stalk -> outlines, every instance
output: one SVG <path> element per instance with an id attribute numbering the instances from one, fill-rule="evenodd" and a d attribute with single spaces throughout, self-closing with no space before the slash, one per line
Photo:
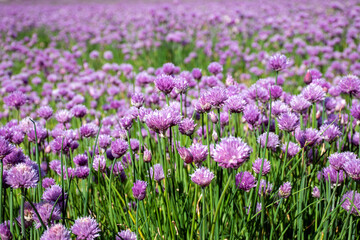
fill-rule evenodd
<path id="1" fill-rule="evenodd" d="M 24 209 L 25 197 L 26 191 L 23 187 L 21 190 L 21 205 L 20 209 L 21 215 L 21 231 L 22 239 L 24 240 L 26 239 L 25 222 L 24 213 Z"/>
<path id="2" fill-rule="evenodd" d="M 14 189 L 10 188 L 9 204 L 10 212 L 10 230 L 12 234 L 14 234 L 13 227 L 13 190 Z"/>
<path id="3" fill-rule="evenodd" d="M 90 186 L 92 182 L 92 169 L 93 161 L 95 154 L 93 154 L 91 158 L 91 161 L 89 161 L 89 168 L 90 170 L 88 178 L 87 189 L 85 195 L 84 208 L 83 215 L 87 215 L 88 201 L 89 194 L 90 188 Z M 93 149 L 93 153 L 95 153 L 95 149 L 97 145 L 98 139 L 99 134 L 102 126 L 101 122 L 100 124 L 97 135 L 95 141 L 95 143 Z"/>
<path id="4" fill-rule="evenodd" d="M 207 239 L 205 238 L 206 236 L 206 226 L 207 228 L 206 219 L 206 205 L 205 194 L 205 190 L 206 189 L 202 188 L 203 203 L 202 210 L 202 239 Z"/>
<path id="5" fill-rule="evenodd" d="M 312 128 L 316 129 L 317 128 L 316 115 L 316 103 L 313 103 L 312 112 Z"/>
<path id="6" fill-rule="evenodd" d="M 42 182 L 41 169 L 41 165 L 39 155 L 39 150 L 37 134 L 36 125 L 34 121 L 30 118 L 30 119 L 33 124 L 35 133 L 35 137 L 36 151 L 35 150 L 36 161 L 38 165 L 39 177 L 39 183 L 37 189 L 38 187 L 38 197 L 39 201 L 40 201 L 42 193 Z"/>
<path id="7" fill-rule="evenodd" d="M 217 219 L 217 217 L 219 213 L 220 207 L 225 196 L 225 194 L 227 190 L 229 187 L 230 183 L 232 179 L 232 175 L 233 175 L 232 173 L 229 177 L 229 178 L 222 193 L 218 202 L 217 205 L 215 213 L 214 220 L 212 222 L 211 232 L 210 239 L 213 239 L 215 227 L 215 223 Z"/>
<path id="8" fill-rule="evenodd" d="M 130 139 L 131 135 L 130 134 L 130 130 L 127 131 L 127 136 L 128 146 L 130 154 L 133 170 L 133 181 L 135 184 L 136 176 L 136 169 L 135 160 L 133 154 L 133 152 L 131 148 Z"/>

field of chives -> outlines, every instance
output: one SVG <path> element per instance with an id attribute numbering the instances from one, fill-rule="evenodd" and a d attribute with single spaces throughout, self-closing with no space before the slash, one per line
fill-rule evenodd
<path id="1" fill-rule="evenodd" d="M 199 239 L 203 240 L 276 239 L 360 239 L 360 21 L 360 0 L 232 1 L 143 1 L 80 2 L 72 1 L 40 1 L 0 3 L 0 239 L 5 240 L 17 239 L 34 240 L 94 240 Z"/>

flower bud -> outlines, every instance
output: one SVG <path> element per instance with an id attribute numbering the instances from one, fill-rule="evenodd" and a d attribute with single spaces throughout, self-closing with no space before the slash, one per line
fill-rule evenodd
<path id="1" fill-rule="evenodd" d="M 192 163 L 193 159 L 193 156 L 189 150 L 184 147 L 178 147 L 178 152 L 180 156 L 184 161 L 184 162 L 188 164 Z"/>
<path id="2" fill-rule="evenodd" d="M 218 140 L 218 135 L 216 131 L 213 131 L 212 136 L 213 139 L 216 143 Z"/>
<path id="3" fill-rule="evenodd" d="M 152 154 L 151 151 L 150 151 L 145 148 L 144 155 L 144 159 L 143 157 L 144 162 L 151 162 L 152 158 Z"/>
<path id="4" fill-rule="evenodd" d="M 217 123 L 218 122 L 218 118 L 214 112 L 210 112 L 209 114 L 210 118 L 213 123 Z"/>
<path id="5" fill-rule="evenodd" d="M 312 76 L 310 72 L 311 71 L 307 71 L 307 72 L 304 78 L 304 82 L 305 84 L 309 84 L 312 83 Z"/>

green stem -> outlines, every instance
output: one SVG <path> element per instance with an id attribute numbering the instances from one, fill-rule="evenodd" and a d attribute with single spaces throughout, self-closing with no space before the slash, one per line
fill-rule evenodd
<path id="1" fill-rule="evenodd" d="M 212 223 L 210 239 L 213 239 L 215 227 L 215 223 L 218 215 L 219 213 L 220 207 L 225 196 L 225 194 L 227 190 L 229 187 L 230 183 L 232 180 L 232 175 L 233 175 L 232 173 L 229 177 L 224 189 L 217 204 L 216 210 L 215 212 L 214 221 L 213 219 Z"/>
<path id="2" fill-rule="evenodd" d="M 25 222 L 24 213 L 24 209 L 25 197 L 26 191 L 23 187 L 21 190 L 21 205 L 20 209 L 21 215 L 21 231 L 22 239 L 24 240 L 26 239 Z"/>

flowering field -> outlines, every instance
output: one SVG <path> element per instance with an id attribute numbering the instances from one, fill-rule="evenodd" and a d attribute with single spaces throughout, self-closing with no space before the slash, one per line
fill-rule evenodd
<path id="1" fill-rule="evenodd" d="M 38 3 L 28 5 L 0 4 L 0 158 L 1 162 L 0 239 L 62 240 L 75 239 L 114 239 L 118 240 L 151 239 L 360 239 L 360 162 L 359 156 L 360 90 L 360 2 L 355 0 L 343 1 L 291 1 L 279 0 L 266 2 L 255 0 L 216 2 L 198 0 L 186 2 L 140 2 L 61 4 Z"/>

